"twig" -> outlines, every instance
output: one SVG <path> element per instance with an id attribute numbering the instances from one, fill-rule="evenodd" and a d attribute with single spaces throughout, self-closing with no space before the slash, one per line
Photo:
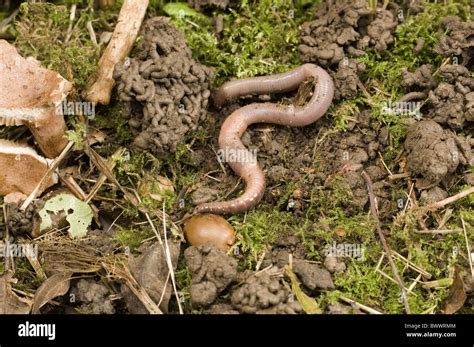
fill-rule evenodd
<path id="1" fill-rule="evenodd" d="M 214 146 L 211 146 L 212 151 L 213 151 L 217 158 L 217 160 L 224 174 L 224 176 L 227 176 L 227 173 L 225 167 L 222 162 L 221 157 L 220 159 L 219 155 L 215 149 Z"/>
<path id="2" fill-rule="evenodd" d="M 339 296 L 339 299 L 351 305 L 353 305 L 362 310 L 367 312 L 371 314 L 383 314 L 383 313 L 374 309 L 370 307 L 359 303 L 353 300 L 343 296 Z"/>
<path id="3" fill-rule="evenodd" d="M 2 29 L 8 25 L 16 17 L 19 12 L 19 9 L 16 9 L 13 13 L 6 18 L 4 20 L 0 21 L 0 29 Z"/>
<path id="4" fill-rule="evenodd" d="M 393 177 L 394 176 L 393 174 L 386 164 L 383 158 L 383 157 L 380 152 L 377 152 L 385 169 L 386 169 L 389 175 L 389 177 Z"/>
<path id="5" fill-rule="evenodd" d="M 413 191 L 414 185 L 414 183 L 412 183 L 408 194 L 407 195 L 407 201 L 404 207 L 403 212 L 404 213 L 406 213 L 408 207 L 408 203 L 409 201 L 412 205 L 413 207 L 413 202 L 411 200 L 411 196 Z"/>
<path id="6" fill-rule="evenodd" d="M 189 185 L 184 185 L 178 194 L 175 201 L 173 205 L 173 211 L 176 211 L 180 206 L 180 202 L 184 197 L 188 191 L 189 189 Z"/>
<path id="7" fill-rule="evenodd" d="M 462 232 L 462 229 L 442 229 L 438 230 L 419 230 L 415 231 L 415 233 L 422 234 L 437 234 L 441 235 L 452 234 Z"/>
<path id="8" fill-rule="evenodd" d="M 60 174 L 59 177 L 60 179 L 67 187 L 73 194 L 75 196 L 79 199 L 83 201 L 85 201 L 87 197 L 87 195 L 82 189 L 72 176 L 65 176 Z M 88 202 L 94 214 L 94 218 L 95 222 L 96 222 L 100 228 L 101 224 L 100 221 L 98 217 L 99 215 L 99 211 L 97 207 L 92 203 Z"/>
<path id="9" fill-rule="evenodd" d="M 418 266 L 400 254 L 394 251 L 392 251 L 393 256 L 394 256 L 401 260 L 405 262 L 408 267 L 422 275 L 426 278 L 428 279 L 432 278 L 432 275 L 424 269 Z"/>
<path id="10" fill-rule="evenodd" d="M 8 245 L 10 237 L 9 226 L 8 228 L 7 211 L 6 205 L 5 202 L 2 206 L 3 210 L 3 214 L 6 232 L 5 233 L 5 243 Z M 5 252 L 4 257 L 4 265 L 5 271 L 9 271 L 10 269 L 14 274 L 14 263 L 10 258 L 10 252 Z"/>
<path id="11" fill-rule="evenodd" d="M 432 204 L 424 207 L 423 209 L 428 210 L 434 210 L 439 209 L 447 205 L 474 193 L 474 187 L 470 188 L 452 196 L 445 199 Z"/>
<path id="12" fill-rule="evenodd" d="M 438 224 L 438 229 L 442 229 L 447 222 L 448 222 L 452 215 L 453 211 L 453 209 L 447 208 L 441 220 Z"/>
<path id="13" fill-rule="evenodd" d="M 89 203 L 94 197 L 102 186 L 104 185 L 107 180 L 107 176 L 103 173 L 101 173 L 98 179 L 85 200 L 85 202 Z M 113 157 L 122 156 L 125 151 L 125 148 L 119 148 L 112 156 L 112 158 L 108 159 L 106 164 L 110 171 L 111 171 L 115 168 L 116 164 L 116 163 L 113 159 Z"/>
<path id="14" fill-rule="evenodd" d="M 100 46 L 98 44 L 96 35 L 92 25 L 92 21 L 88 21 L 86 24 L 86 27 L 89 33 L 92 42 L 96 47 Z"/>
<path id="15" fill-rule="evenodd" d="M 41 265 L 38 260 L 37 255 L 32 256 L 31 252 L 25 252 L 26 254 L 26 256 L 29 262 L 33 268 L 38 278 L 44 281 L 48 278 L 47 277 Z"/>
<path id="16" fill-rule="evenodd" d="M 61 153 L 53 162 L 38 184 L 35 188 L 23 203 L 20 208 L 23 212 L 27 208 L 34 199 L 38 196 L 39 192 L 43 190 L 43 186 L 49 181 L 50 177 L 73 146 L 74 142 L 70 140 Z"/>
<path id="17" fill-rule="evenodd" d="M 243 178 L 239 177 L 236 184 L 223 198 L 224 200 L 228 198 L 228 197 L 234 193 L 241 183 Z"/>
<path id="18" fill-rule="evenodd" d="M 410 174 L 408 173 L 401 173 L 399 174 L 393 174 L 388 176 L 388 179 L 392 181 L 404 178 L 410 177 Z"/>
<path id="19" fill-rule="evenodd" d="M 473 265 L 472 260 L 471 251 L 467 235 L 467 231 L 466 229 L 465 222 L 462 216 L 461 215 L 461 220 L 464 234 L 467 250 L 467 254 L 468 256 L 471 274 L 472 277 L 474 277 Z"/>
<path id="20" fill-rule="evenodd" d="M 181 304 L 179 295 L 178 295 L 173 266 L 170 253 L 168 241 L 167 239 L 166 220 L 165 201 L 163 201 L 163 206 L 162 210 L 163 216 L 163 230 L 165 241 L 165 247 L 166 259 L 169 270 L 169 272 L 171 279 L 173 288 L 177 301 L 180 314 L 183 314 L 183 310 Z"/>
<path id="21" fill-rule="evenodd" d="M 142 303 L 149 312 L 151 314 L 163 314 L 163 313 L 158 306 L 152 299 L 148 294 L 145 289 L 141 286 L 139 284 L 133 276 L 130 271 L 126 266 L 124 270 L 126 276 L 125 278 L 126 284 L 128 287 L 136 296 Z"/>
<path id="22" fill-rule="evenodd" d="M 69 24 L 66 37 L 64 42 L 66 45 L 69 41 L 72 35 L 72 32 L 76 14 L 77 5 L 75 4 L 74 3 L 71 7 L 70 15 L 69 20 Z"/>
<path id="23" fill-rule="evenodd" d="M 134 206 L 138 206 L 138 202 L 135 196 L 123 188 L 121 184 L 118 181 L 113 173 L 109 168 L 107 164 L 102 157 L 89 146 L 87 145 L 84 150 L 84 151 L 98 168 L 107 178 L 110 182 L 114 183 L 119 190 L 124 194 L 125 198 L 129 200 Z"/>
<path id="24" fill-rule="evenodd" d="M 372 215 L 376 222 L 376 228 L 384 250 L 386 254 L 390 264 L 394 276 L 400 288 L 402 295 L 402 300 L 404 304 L 406 313 L 410 314 L 411 312 L 407 298 L 405 287 L 398 273 L 398 271 L 392 257 L 390 249 L 386 241 L 381 228 L 381 224 L 377 212 L 375 200 L 375 196 L 373 190 L 373 185 L 371 180 L 368 174 L 364 171 L 362 171 L 362 175 L 366 182 L 370 201 L 370 206 Z"/>

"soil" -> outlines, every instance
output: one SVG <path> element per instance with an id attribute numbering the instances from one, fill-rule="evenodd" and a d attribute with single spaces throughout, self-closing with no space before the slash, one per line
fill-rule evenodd
<path id="1" fill-rule="evenodd" d="M 442 30 L 449 33 L 441 37 L 439 42 L 434 49 L 435 52 L 446 57 L 451 56 L 456 56 L 461 58 L 463 66 L 471 67 L 474 62 L 473 58 L 474 42 L 474 21 L 462 21 L 458 16 L 448 16 L 442 19 Z"/>
<path id="2" fill-rule="evenodd" d="M 421 103 L 421 116 L 395 121 L 374 116 L 380 98 L 389 99 L 388 92 L 367 76 L 370 66 L 360 62 L 367 52 L 383 55 L 395 46 L 397 27 L 405 21 L 398 16 L 399 5 L 391 2 L 385 9 L 369 10 L 366 0 L 338 0 L 317 5 L 313 17 L 301 25 L 296 46 L 301 61 L 318 64 L 328 70 L 335 82 L 334 105 L 323 118 L 305 128 L 290 128 L 269 124 L 252 125 L 242 137 L 245 147 L 257 150 L 259 163 L 265 172 L 267 186 L 261 204 L 243 216 L 229 216 L 228 220 L 237 230 L 237 246 L 226 253 L 210 245 L 195 247 L 182 242 L 182 223 L 196 205 L 211 201 L 229 199 L 240 195 L 244 185 L 227 165 L 219 163 L 217 156 L 219 129 L 226 117 L 238 108 L 253 102 L 299 103 L 300 93 L 243 97 L 218 111 L 209 100 L 214 69 L 195 59 L 184 34 L 166 17 L 147 18 L 130 57 L 115 68 L 116 87 L 114 97 L 123 110 L 126 126 L 133 136 L 130 153 L 139 163 L 139 169 L 132 169 L 133 159 L 122 165 L 118 159 L 115 172 L 123 189 L 109 182 L 92 202 L 100 210 L 99 221 L 108 216 L 100 228 L 95 221 L 86 239 L 77 242 L 78 247 L 86 247 L 91 254 L 112 255 L 124 252 L 120 231 L 136 237 L 143 229 L 147 234 L 129 254 L 129 270 L 137 282 L 164 313 L 177 313 L 177 307 L 164 249 L 156 239 L 152 226 L 160 230 L 165 208 L 171 261 L 178 283 L 178 293 L 186 313 L 233 314 L 298 314 L 304 311 L 294 294 L 284 268 L 291 265 L 302 291 L 322 304 L 322 312 L 330 314 L 362 314 L 364 310 L 328 298 L 334 294 L 355 295 L 365 305 L 378 308 L 386 302 L 369 297 L 373 284 L 365 283 L 365 276 L 376 282 L 385 279 L 372 276 L 376 264 L 368 268 L 346 257 L 327 256 L 320 250 L 332 240 L 362 243 L 373 252 L 371 261 L 376 263 L 381 253 L 370 216 L 367 184 L 360 172 L 365 171 L 373 182 L 378 214 L 385 231 L 390 231 L 407 210 L 407 196 L 412 205 L 430 205 L 455 194 L 466 185 L 474 185 L 473 165 L 474 81 L 472 75 L 474 40 L 474 22 L 451 16 L 442 19 L 439 43 L 434 46 L 420 38 L 413 39 L 413 49 L 421 54 L 429 47 L 430 52 L 449 59 L 442 63 L 422 64 L 417 68 L 400 68 L 400 101 Z M 122 312 L 143 314 L 149 312 L 123 281 L 99 281 L 93 278 L 73 282 L 71 291 L 79 300 L 74 306 L 78 311 L 109 314 Z M 441 215 L 412 222 L 408 216 L 401 228 L 387 234 L 389 245 L 415 262 L 428 263 L 444 271 L 449 265 L 436 259 L 437 254 L 422 259 L 420 248 L 439 240 L 437 235 L 427 241 L 418 239 L 414 230 L 437 228 Z M 137 215 L 129 213 L 131 203 L 123 194 L 136 191 L 131 176 L 141 184 L 148 169 L 154 175 L 168 173 L 181 202 L 169 206 L 162 196 L 151 204 L 147 197 L 136 207 Z M 36 214 L 44 198 L 39 198 L 23 212 L 14 204 L 8 206 L 7 221 L 9 232 L 16 237 L 30 236 Z M 233 1 L 189 0 L 189 5 L 207 15 L 213 11 L 217 40 L 225 34 L 224 17 Z M 97 168 L 77 149 L 67 163 L 79 166 L 72 175 L 86 192 L 100 177 L 88 174 Z M 42 260 L 47 274 L 63 270 L 66 256 L 49 252 Z M 404 7 L 405 17 L 424 12 L 424 1 L 414 0 Z M 341 104 L 353 101 L 355 106 L 344 119 L 343 130 L 338 122 Z M 107 139 L 93 147 L 105 155 L 110 155 L 113 140 Z M 261 234 L 274 233 L 273 227 L 279 231 L 271 241 L 260 241 Z M 283 215 L 291 221 L 278 225 L 272 214 Z M 456 206 L 454 215 L 444 227 L 455 229 Z M 258 252 L 251 247 L 258 242 L 264 243 Z M 249 265 L 245 260 L 251 256 L 257 260 Z M 142 218 L 145 212 L 152 216 L 151 220 Z M 447 246 L 438 253 L 451 252 Z M 400 304 L 393 312 L 402 313 Z M 385 288 L 382 297 L 391 293 Z M 356 283 L 348 291 L 348 283 Z M 448 270 L 439 276 L 448 277 Z"/>
<path id="3" fill-rule="evenodd" d="M 425 120 L 416 123 L 409 128 L 405 144 L 405 148 L 407 152 L 407 164 L 408 168 L 413 174 L 423 176 L 417 182 L 418 188 L 428 188 L 442 183 L 447 187 L 452 179 L 452 175 L 460 165 L 471 164 L 473 158 L 472 151 L 469 144 L 466 140 L 456 136 L 445 130 L 436 122 L 429 120 Z"/>
<path id="4" fill-rule="evenodd" d="M 436 88 L 429 93 L 429 99 L 434 106 L 432 112 L 427 116 L 441 124 L 446 124 L 455 129 L 463 129 L 468 122 L 474 122 L 474 107 L 473 103 L 474 97 L 474 78 L 470 77 L 470 72 L 466 67 L 459 65 L 447 65 L 440 68 L 440 73 L 446 82 L 441 82 Z"/>
<path id="5" fill-rule="evenodd" d="M 114 314 L 115 310 L 114 305 L 110 297 L 112 292 L 103 284 L 91 279 L 80 279 L 71 290 L 70 294 L 74 295 L 75 300 L 81 304 L 76 309 L 83 312 L 97 314 Z"/>
<path id="6" fill-rule="evenodd" d="M 345 263 L 335 256 L 327 256 L 325 259 L 324 264 L 325 268 L 331 273 L 337 273 L 344 272 L 346 268 L 346 267 Z"/>
<path id="7" fill-rule="evenodd" d="M 230 298 L 233 307 L 241 313 L 250 314 L 250 313 L 265 314 L 290 314 L 301 313 L 301 307 L 298 302 L 293 299 L 288 289 L 283 284 L 280 278 L 273 276 L 267 271 L 250 275 L 245 281 L 232 291 Z"/>
<path id="8" fill-rule="evenodd" d="M 304 23 L 300 33 L 300 43 L 299 50 L 302 61 L 315 63 L 322 66 L 329 67 L 338 64 L 347 57 L 358 57 L 364 54 L 364 48 L 373 47 L 378 51 L 384 51 L 394 40 L 393 33 L 397 25 L 397 19 L 391 11 L 385 10 L 378 10 L 374 17 L 367 7 L 366 1 L 362 0 L 353 1 L 346 0 L 333 3 L 321 3 L 316 9 L 314 21 Z"/>
<path id="9" fill-rule="evenodd" d="M 197 306 L 206 306 L 212 304 L 220 293 L 236 278 L 237 272 L 237 262 L 234 258 L 229 257 L 222 251 L 210 245 L 196 247 L 192 246 L 186 249 L 184 253 L 187 265 L 192 277 L 190 290 L 191 302 Z"/>

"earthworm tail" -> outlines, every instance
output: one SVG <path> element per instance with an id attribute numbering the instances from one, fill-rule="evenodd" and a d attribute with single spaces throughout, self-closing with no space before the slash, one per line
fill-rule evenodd
<path id="1" fill-rule="evenodd" d="M 247 150 L 240 139 L 250 124 L 259 123 L 271 123 L 293 127 L 302 127 L 310 124 L 321 118 L 331 105 L 334 93 L 334 84 L 327 72 L 318 66 L 311 64 L 305 64 L 299 67 L 284 73 L 267 76 L 237 80 L 226 83 L 214 92 L 213 96 L 214 104 L 219 107 L 236 99 L 241 96 L 255 94 L 282 93 L 297 89 L 302 82 L 312 77 L 315 83 L 315 89 L 309 102 L 303 106 L 285 105 L 269 103 L 255 103 L 242 107 L 231 114 L 223 123 L 219 137 L 219 143 L 220 151 L 235 173 L 242 177 L 246 185 L 245 193 L 238 198 L 228 201 L 207 203 L 199 205 L 195 208 L 195 213 L 205 213 L 228 214 L 244 212 L 257 204 L 263 196 L 265 188 L 265 177 L 256 159 L 251 152 Z"/>

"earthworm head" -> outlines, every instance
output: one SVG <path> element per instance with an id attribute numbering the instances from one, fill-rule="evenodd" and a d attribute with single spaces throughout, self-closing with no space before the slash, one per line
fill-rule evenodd
<path id="1" fill-rule="evenodd" d="M 223 88 L 218 88 L 213 92 L 211 97 L 212 97 L 213 104 L 217 109 L 221 109 L 228 101 L 226 96 L 225 93 L 225 89 Z"/>

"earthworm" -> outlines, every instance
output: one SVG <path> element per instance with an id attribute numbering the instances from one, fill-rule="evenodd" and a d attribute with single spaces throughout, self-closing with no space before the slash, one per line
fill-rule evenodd
<path id="1" fill-rule="evenodd" d="M 241 96 L 257 94 L 283 93 L 297 89 L 299 85 L 309 78 L 313 78 L 315 85 L 313 94 L 310 100 L 304 106 L 287 105 L 268 103 L 254 103 L 243 107 L 233 112 L 224 122 L 221 128 L 218 141 L 220 150 L 235 173 L 244 179 L 246 187 L 245 192 L 239 197 L 233 200 L 200 204 L 195 209 L 194 213 L 205 213 L 228 214 L 245 212 L 257 204 L 263 196 L 265 189 L 265 176 L 253 154 L 242 144 L 241 138 L 249 125 L 257 123 L 269 123 L 293 127 L 303 127 L 313 123 L 323 116 L 330 106 L 334 95 L 334 85 L 332 79 L 325 70 L 318 66 L 311 64 L 305 64 L 287 72 L 273 75 L 242 79 L 225 83 L 213 93 L 213 101 L 215 106 L 219 108 Z M 252 158 L 255 160 L 239 160 L 239 154 L 244 158 Z M 232 158 L 232 153 L 238 154 Z"/>

